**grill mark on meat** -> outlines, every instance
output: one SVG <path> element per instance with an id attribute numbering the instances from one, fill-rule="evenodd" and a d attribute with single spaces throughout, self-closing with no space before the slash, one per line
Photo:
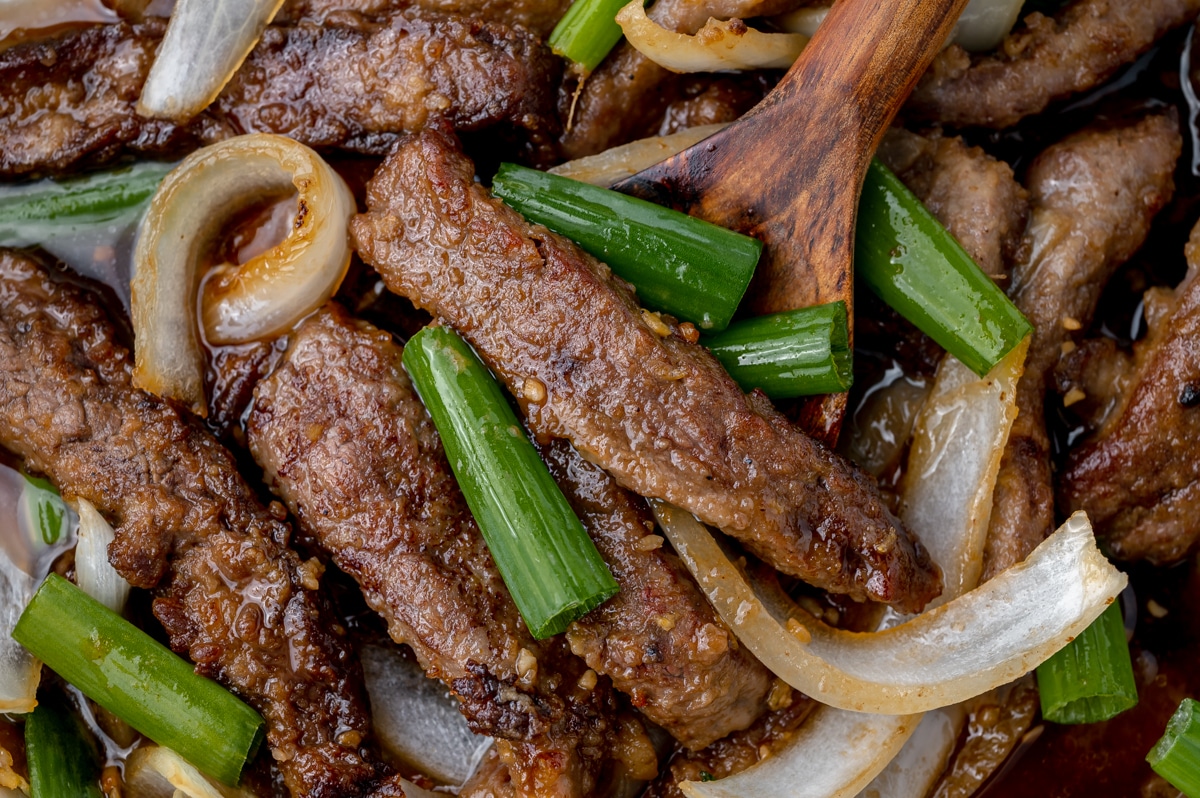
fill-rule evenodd
<path id="1" fill-rule="evenodd" d="M 1027 116 L 1044 110 L 1050 103 L 1099 85 L 1122 65 L 1133 61 L 1167 31 L 1194 20 L 1200 12 L 1200 0 L 1075 0 L 1051 19 L 1037 12 L 1025 17 L 1024 24 L 1007 36 L 995 52 L 971 56 L 956 44 L 940 53 L 914 91 L 903 113 L 906 117 L 937 122 L 958 127 L 979 126 L 998 129 L 1011 126 Z"/>
<path id="2" fill-rule="evenodd" d="M 1155 213 L 1168 202 L 1174 189 L 1172 174 L 1183 145 L 1174 116 L 1158 115 L 1117 129 L 1084 131 L 1052 147 L 1036 159 L 1026 175 L 1032 209 L 1022 256 L 1013 269 L 1012 299 L 1035 327 L 1024 371 L 1017 388 L 1018 411 L 998 474 L 984 562 L 984 580 L 1024 559 L 1054 528 L 1054 498 L 1051 484 L 1050 445 L 1045 422 L 1045 394 L 1064 342 L 1072 338 L 1066 325 L 1088 328 L 1101 290 L 1114 269 L 1130 257 L 1143 243 Z"/>
<path id="3" fill-rule="evenodd" d="M 428 674 L 452 687 L 473 730 L 506 740 L 507 760 L 522 795 L 590 795 L 620 730 L 614 722 L 615 708 L 607 681 L 581 682 L 587 667 L 569 652 L 562 637 L 536 642 L 528 632 L 504 586 L 450 470 L 436 432 L 401 365 L 401 349 L 388 334 L 352 318 L 332 303 L 305 322 L 294 334 L 283 364 L 257 387 L 247 427 L 250 448 L 274 488 L 300 520 L 301 528 L 360 584 L 368 604 L 387 620 L 392 637 L 411 646 Z M 537 660 L 534 675 L 519 663 L 531 654 Z"/>
<path id="4" fill-rule="evenodd" d="M 430 130 L 402 141 L 367 187 L 369 212 L 355 217 L 350 228 L 361 256 L 378 270 L 389 288 L 454 324 L 518 398 L 526 377 L 537 377 L 548 391 L 544 404 L 520 400 L 531 429 L 541 438 L 567 437 L 584 457 L 602 466 L 630 491 L 676 503 L 737 537 L 757 555 L 786 572 L 832 591 L 916 611 L 938 592 L 940 579 L 922 546 L 912 539 L 887 509 L 871 479 L 789 425 L 760 394 L 745 395 L 706 351 L 672 331 L 662 339 L 647 326 L 630 288 L 570 242 L 526 221 L 473 182 L 473 168 L 447 132 Z M 569 374 L 559 367 L 566 358 L 573 363 Z"/>
<path id="5" fill-rule="evenodd" d="M 245 132 L 268 132 L 287 135 L 314 147 L 341 147 L 382 156 L 401 132 L 419 129 L 436 116 L 465 131 L 494 126 L 518 128 L 535 141 L 558 132 L 551 86 L 557 83 L 558 60 L 528 32 L 459 17 L 396 11 L 377 20 L 339 26 L 271 26 L 211 107 L 185 127 L 139 117 L 134 110 L 166 21 L 95 26 L 49 41 L 13 47 L 0 53 L 0 129 L 4 130 L 0 175 L 66 171 L 81 161 L 99 162 L 127 150 L 149 154 L 174 153 Z"/>
<path id="6" fill-rule="evenodd" d="M 1200 535 L 1200 461 L 1194 455 L 1195 442 L 1200 439 L 1200 411 L 1195 407 L 1196 385 L 1200 383 L 1200 279 L 1200 225 L 1195 227 L 1187 246 L 1188 274 L 1175 290 L 1155 289 L 1147 293 L 1145 306 L 1149 333 L 1135 345 L 1133 366 L 1117 405 L 1097 434 L 1073 451 L 1061 482 L 1060 503 L 1066 510 L 1086 509 L 1106 547 L 1117 557 L 1128 560 L 1146 559 L 1160 565 L 1179 561 L 1196 548 Z"/>
<path id="7" fill-rule="evenodd" d="M 166 403 L 132 387 L 130 354 L 117 341 L 113 324 L 79 290 L 55 280 L 34 263 L 11 252 L 0 254 L 0 442 L 36 471 L 46 474 L 66 496 L 85 497 L 114 522 L 116 538 L 108 553 L 115 568 L 134 585 L 154 590 L 154 613 L 168 633 L 172 648 L 192 658 L 199 671 L 233 689 L 266 717 L 268 744 L 289 790 L 296 796 L 323 796 L 402 795 L 399 786 L 379 782 L 387 775 L 364 740 L 370 736 L 360 670 L 330 609 L 315 588 L 321 570 L 286 548 L 290 530 L 260 505 L 238 473 L 232 458 L 197 422 Z"/>

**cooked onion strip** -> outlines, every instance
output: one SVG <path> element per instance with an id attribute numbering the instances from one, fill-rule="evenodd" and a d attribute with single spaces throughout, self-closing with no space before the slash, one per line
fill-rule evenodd
<path id="1" fill-rule="evenodd" d="M 196 768 L 171 749 L 161 746 L 141 746 L 131 753 L 125 763 L 125 797 L 130 798 L 177 798 L 181 795 L 185 798 L 253 798 L 253 793 L 241 788 L 228 787 L 206 777 Z"/>
<path id="2" fill-rule="evenodd" d="M 990 50 L 996 47 L 1012 29 L 1021 11 L 1025 0 L 971 0 L 962 13 L 952 35 L 952 41 L 967 50 L 977 52 Z"/>
<path id="3" fill-rule="evenodd" d="M 118 614 L 123 612 L 131 586 L 113 567 L 108 560 L 108 547 L 115 538 L 114 530 L 89 501 L 77 497 L 76 503 L 80 521 L 75 556 L 76 582 L 83 591 Z"/>
<path id="4" fill-rule="evenodd" d="M 136 111 L 143 116 L 165 118 L 183 123 L 200 113 L 214 100 L 260 39 L 264 30 L 282 5 L 283 0 L 177 0 L 163 40 L 142 91 Z"/>
<path id="5" fill-rule="evenodd" d="M 649 19 L 640 0 L 632 0 L 617 13 L 616 19 L 630 44 L 648 58 L 663 67 L 676 72 L 695 72 L 790 67 L 808 42 L 808 36 L 792 33 L 767 33 L 750 28 L 740 20 L 721 21 L 711 18 L 700 31 L 693 35 L 672 32 Z"/>
<path id="6" fill-rule="evenodd" d="M 931 793 L 933 786 L 944 770 L 957 744 L 966 713 L 962 705 L 954 705 L 926 713 L 921 717 L 919 725 L 896 756 L 861 793 L 862 798 L 924 798 Z"/>
<path id="7" fill-rule="evenodd" d="M 314 151 L 288 138 L 267 134 L 254 134 L 233 138 L 195 152 L 168 175 L 154 197 L 140 230 L 132 283 L 132 318 L 135 336 L 135 384 L 147 391 L 185 403 L 200 415 L 206 415 L 203 382 L 204 360 L 197 328 L 195 300 L 203 255 L 230 217 L 259 201 L 296 192 L 298 213 L 287 240 L 240 266 L 220 265 L 206 282 L 202 313 L 206 337 L 212 343 L 237 343 L 268 337 L 284 331 L 328 299 L 343 279 L 351 256 L 345 227 L 356 206 L 352 195 L 339 176 Z"/>
<path id="8" fill-rule="evenodd" d="M 608 187 L 670 157 L 728 126 L 725 122 L 688 128 L 673 134 L 646 138 L 608 149 L 600 153 L 566 162 L 550 169 L 550 173 L 599 186 Z"/>
<path id="9" fill-rule="evenodd" d="M 759 659 L 779 677 L 807 695 L 841 709 L 882 714 L 911 714 L 957 703 L 1012 680 L 1034 668 L 1086 628 L 1123 589 L 1127 581 L 1098 551 L 1086 514 L 1076 513 L 1026 560 L 981 587 L 901 625 L 878 633 L 853 633 L 829 627 L 796 607 L 792 618 L 786 618 L 751 587 L 705 527 L 688 513 L 657 502 L 654 509 L 668 537 L 723 619 Z"/>

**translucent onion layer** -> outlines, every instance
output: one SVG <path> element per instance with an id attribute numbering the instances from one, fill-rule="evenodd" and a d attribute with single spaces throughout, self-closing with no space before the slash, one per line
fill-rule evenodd
<path id="1" fill-rule="evenodd" d="M 79 518 L 79 529 L 75 555 L 76 583 L 86 593 L 118 614 L 123 612 L 130 590 L 130 585 L 111 565 L 108 558 L 108 548 L 115 538 L 114 530 L 89 501 L 77 497 L 76 502 Z"/>

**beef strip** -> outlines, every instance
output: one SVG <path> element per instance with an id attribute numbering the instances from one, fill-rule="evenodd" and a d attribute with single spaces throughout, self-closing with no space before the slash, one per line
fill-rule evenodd
<path id="1" fill-rule="evenodd" d="M 1054 511 L 1050 467 L 1050 447 L 1045 420 L 1045 395 L 1054 367 L 1073 330 L 1089 326 L 1100 293 L 1110 274 L 1142 245 L 1154 214 L 1166 204 L 1173 191 L 1172 173 L 1183 144 L 1173 116 L 1161 115 L 1113 129 L 1084 131 L 1048 149 L 1033 162 L 1026 177 L 1033 206 L 1022 255 L 1015 266 L 1010 296 L 1035 327 L 1024 371 L 1017 388 L 1018 411 L 997 478 L 984 565 L 985 579 L 1024 559 L 1054 528 Z"/>
<path id="2" fill-rule="evenodd" d="M 1121 66 L 1132 61 L 1170 29 L 1187 23 L 1200 14 L 1200 0 L 1074 0 L 1052 18 L 1033 12 L 1006 38 L 995 52 L 971 56 L 955 44 L 940 53 L 914 91 L 903 113 L 906 118 L 935 121 L 956 127 L 979 126 L 1002 129 L 1046 108 L 1050 103 L 1100 84 Z"/>
<path id="3" fill-rule="evenodd" d="M 133 585 L 154 590 L 153 612 L 167 632 L 173 649 L 188 656 L 202 673 L 231 688 L 262 713 L 267 723 L 267 742 L 288 788 L 294 796 L 362 796 L 377 788 L 385 795 L 402 795 L 398 786 L 380 782 L 387 775 L 366 743 L 369 728 L 359 668 L 341 629 L 318 591 L 322 569 L 315 561 L 304 562 L 287 547 L 291 529 L 260 504 L 238 473 L 232 457 L 195 421 L 164 401 L 131 387 L 131 359 L 103 312 L 77 289 L 57 281 L 33 262 L 10 252 L 0 254 L 0 443 L 52 480 L 66 496 L 86 498 L 114 523 L 116 538 L 109 551 L 111 563 Z"/>
<path id="4" fill-rule="evenodd" d="M 570 117 L 561 141 L 563 152 L 569 159 L 587 156 L 649 133 L 654 122 L 662 117 L 667 106 L 678 98 L 686 80 L 654 63 L 627 43 L 621 42 L 579 87 L 577 93 L 564 98 L 563 106 Z M 801 4 L 796 0 L 709 0 L 705 2 L 690 0 L 657 0 L 647 12 L 652 20 L 670 30 L 691 34 L 699 30 L 709 18 L 745 18 L 780 13 Z"/>
<path id="5" fill-rule="evenodd" d="M 679 98 L 667 105 L 657 129 L 657 135 L 669 135 L 689 128 L 733 122 L 763 99 L 775 84 L 779 73 L 773 72 L 757 72 L 734 76 L 691 75 L 681 82 Z"/>
<path id="6" fill-rule="evenodd" d="M 550 470 L 584 524 L 621 587 L 621 593 L 570 627 L 566 635 L 573 651 L 598 672 L 610 676 L 616 687 L 632 697 L 634 705 L 688 748 L 700 749 L 736 730 L 745 729 L 764 712 L 773 677 L 734 637 L 696 586 L 677 556 L 662 547 L 664 539 L 653 533 L 654 522 L 644 500 L 620 488 L 606 472 L 583 459 L 566 441 L 556 440 L 540 448 Z"/>
<path id="7" fill-rule="evenodd" d="M 287 134 L 313 147 L 340 147 L 383 155 L 401 132 L 418 129 L 437 116 L 466 131 L 497 125 L 518 126 L 534 138 L 554 132 L 552 87 L 556 82 L 558 61 L 528 32 L 453 16 L 396 12 L 377 20 L 353 25 L 320 27 L 305 25 L 271 26 L 211 107 L 185 127 L 140 117 L 133 111 L 166 23 L 160 19 L 90 27 L 53 40 L 18 46 L 0 52 L 0 175 L 66 171 L 82 161 L 97 162 L 127 150 L 149 154 L 172 153 L 249 131 Z"/>
<path id="8" fill-rule="evenodd" d="M 695 339 L 694 329 L 640 309 L 630 287 L 569 241 L 523 219 L 473 181 L 473 166 L 446 131 L 432 130 L 404 139 L 368 185 L 368 211 L 350 224 L 359 254 L 379 272 L 390 289 L 447 320 L 469 341 L 520 402 L 532 431 L 542 439 L 564 438 L 635 493 L 672 502 L 734 535 L 756 554 L 782 570 L 829 590 L 916 610 L 938 593 L 940 580 L 924 549 L 912 540 L 884 504 L 872 479 L 789 425 L 761 394 L 745 395 Z"/>
<path id="9" fill-rule="evenodd" d="M 1133 368 L 1115 411 L 1097 434 L 1072 452 L 1061 482 L 1060 503 L 1065 511 L 1086 510 L 1106 548 L 1122 560 L 1147 559 L 1156 564 L 1171 564 L 1184 558 L 1200 542 L 1200 461 L 1193 452 L 1200 436 L 1200 311 L 1200 225 L 1195 227 L 1186 249 L 1189 271 L 1175 292 L 1155 288 L 1146 294 L 1145 313 L 1149 334 L 1135 346 Z"/>
<path id="10" fill-rule="evenodd" d="M 414 8 L 425 11 L 463 16 L 512 27 L 521 26 L 544 38 L 550 33 L 570 4 L 570 0 L 288 0 L 275 17 L 275 22 L 287 24 L 305 20 L 321 23 L 343 19 L 348 15 L 371 17 L 385 16 L 397 10 Z"/>

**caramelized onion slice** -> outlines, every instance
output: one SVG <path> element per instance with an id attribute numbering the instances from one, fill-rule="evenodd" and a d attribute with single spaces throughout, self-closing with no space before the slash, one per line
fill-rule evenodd
<path id="1" fill-rule="evenodd" d="M 741 641 L 775 674 L 806 695 L 841 709 L 882 714 L 913 714 L 957 703 L 1008 682 L 1034 668 L 1076 636 L 1110 604 L 1128 581 L 1098 550 L 1086 514 L 1076 513 L 1025 560 L 981 587 L 895 627 L 876 633 L 853 633 L 829 627 L 796 607 L 786 607 L 753 589 L 705 527 L 690 514 L 657 501 L 653 504 L 661 526 L 715 608 Z"/>
<path id="2" fill-rule="evenodd" d="M 347 270 L 351 253 L 347 235 L 348 220 L 355 211 L 354 198 L 339 176 L 311 149 L 290 139 L 268 134 L 251 134 L 226 140 L 193 153 L 168 175 L 155 195 L 141 226 L 135 254 L 131 313 L 135 337 L 135 385 L 151 392 L 183 403 L 205 416 L 204 359 L 197 328 L 196 299 L 203 258 L 231 216 L 267 199 L 297 192 L 297 215 L 287 240 L 240 266 L 219 265 L 206 283 L 203 304 L 204 332 L 209 342 L 227 344 L 265 338 L 285 331 L 333 295 Z"/>
<path id="3" fill-rule="evenodd" d="M 616 19 L 630 44 L 649 59 L 669 70 L 677 72 L 690 72 L 776 68 L 787 68 L 794 62 L 808 41 L 808 36 L 792 33 L 767 33 L 750 28 L 740 20 L 721 21 L 711 18 L 696 35 L 680 34 L 664 28 L 648 18 L 641 0 L 633 0 L 617 13 Z"/>
<path id="4" fill-rule="evenodd" d="M 164 118 L 184 123 L 202 111 L 214 100 L 260 39 L 264 30 L 282 5 L 283 0 L 177 0 L 163 40 L 142 91 L 136 110 L 142 116 Z"/>
<path id="5" fill-rule="evenodd" d="M 727 122 L 688 128 L 669 135 L 651 137 L 637 140 L 588 156 L 563 163 L 548 170 L 551 173 L 606 188 L 672 156 L 727 127 Z"/>

